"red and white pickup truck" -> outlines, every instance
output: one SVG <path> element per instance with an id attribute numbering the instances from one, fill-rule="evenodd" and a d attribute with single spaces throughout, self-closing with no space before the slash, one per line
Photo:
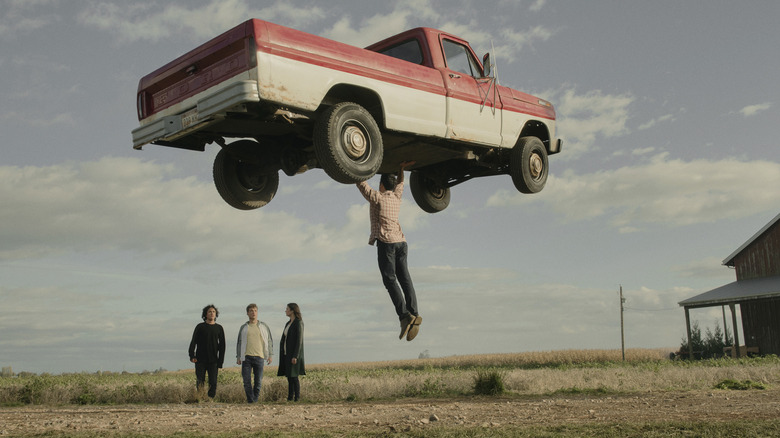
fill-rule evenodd
<path id="1" fill-rule="evenodd" d="M 280 170 L 291 176 L 312 168 L 321 168 L 333 179 L 344 184 L 369 180 L 376 172 L 397 172 L 402 161 L 416 161 L 411 167 L 410 186 L 414 199 L 423 210 L 433 213 L 448 207 L 451 187 L 475 177 L 509 174 L 519 192 L 534 193 L 544 188 L 548 173 L 548 156 L 560 152 L 563 142 L 555 137 L 555 112 L 550 102 L 500 85 L 490 72 L 489 53 L 480 60 L 466 41 L 445 32 L 428 28 L 414 28 L 362 49 L 261 20 L 250 19 L 140 79 L 137 96 L 139 127 L 132 131 L 134 149 L 140 149 L 148 143 L 200 151 L 213 142 L 221 146 L 213 166 L 214 182 L 222 198 L 234 208 L 248 210 L 264 206 L 276 195 Z"/>

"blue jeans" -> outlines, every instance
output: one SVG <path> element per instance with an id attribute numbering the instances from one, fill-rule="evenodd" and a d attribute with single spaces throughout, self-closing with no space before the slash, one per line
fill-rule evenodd
<path id="1" fill-rule="evenodd" d="M 263 377 L 264 359 L 257 356 L 245 356 L 244 360 L 242 361 L 241 368 L 244 387 L 248 403 L 254 403 L 258 401 L 260 393 L 262 377 Z M 254 385 L 252 385 L 252 374 L 254 371 Z"/>
<path id="2" fill-rule="evenodd" d="M 407 257 L 408 247 L 406 242 L 392 243 L 388 244 L 381 241 L 377 240 L 378 262 L 383 281 L 393 303 L 399 319 L 403 319 L 410 314 L 418 315 L 416 295 L 410 275 L 407 266 Z"/>

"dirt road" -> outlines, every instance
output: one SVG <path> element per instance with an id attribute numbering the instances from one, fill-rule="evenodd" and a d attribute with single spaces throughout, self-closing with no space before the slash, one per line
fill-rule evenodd
<path id="1" fill-rule="evenodd" d="M 560 425 L 591 422 L 619 423 L 624 422 L 710 421 L 746 419 L 776 419 L 780 414 L 780 389 L 765 390 L 727 391 L 654 392 L 640 395 L 482 398 L 468 397 L 457 399 L 407 399 L 383 402 L 348 402 L 313 404 L 308 403 L 243 405 L 212 403 L 171 405 L 77 406 L 49 407 L 33 406 L 0 408 L 0 435 L 21 436 L 37 435 L 43 433 L 98 433 L 102 435 L 133 432 L 143 434 L 164 435 L 176 432 L 213 432 L 266 430 L 291 431 L 331 431 L 363 430 L 367 432 L 402 431 L 438 425 L 448 427 L 476 426 L 490 428 L 512 425 Z"/>

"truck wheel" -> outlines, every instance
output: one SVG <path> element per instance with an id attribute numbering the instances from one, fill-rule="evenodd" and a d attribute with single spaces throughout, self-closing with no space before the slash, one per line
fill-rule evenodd
<path id="1" fill-rule="evenodd" d="M 540 139 L 536 137 L 524 137 L 520 139 L 511 152 L 510 159 L 510 174 L 514 184 L 518 191 L 528 194 L 536 193 L 542 190 L 545 186 L 548 175 L 548 157 L 544 146 Z"/>
<path id="2" fill-rule="evenodd" d="M 316 123 L 314 131 L 314 144 L 315 154 L 319 164 L 330 177 L 338 182 L 346 184 L 356 183 L 367 180 L 376 174 L 381 164 L 383 156 L 383 148 L 381 134 L 378 126 L 371 114 L 360 105 L 349 102 L 342 102 L 326 109 Z"/>
<path id="3" fill-rule="evenodd" d="M 277 190 L 279 181 L 278 171 L 268 172 L 266 166 L 241 160 L 223 149 L 218 152 L 214 162 L 213 173 L 215 185 L 223 200 L 236 209 L 245 210 L 250 210 L 263 207 L 273 199 Z"/>
<path id="4" fill-rule="evenodd" d="M 450 199 L 450 188 L 442 188 L 431 179 L 427 178 L 423 173 L 413 171 L 410 177 L 410 186 L 413 197 L 420 208 L 427 213 L 436 213 L 445 209 L 449 205 Z"/>

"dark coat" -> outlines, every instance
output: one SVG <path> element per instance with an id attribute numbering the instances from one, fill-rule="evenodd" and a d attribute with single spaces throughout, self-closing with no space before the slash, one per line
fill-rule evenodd
<path id="1" fill-rule="evenodd" d="M 285 326 L 285 330 L 290 324 L 286 337 L 283 333 L 280 343 L 280 358 L 278 364 L 278 376 L 295 377 L 301 375 L 305 375 L 304 350 L 303 336 L 304 328 L 303 322 L 296 317 L 292 322 L 288 321 Z M 297 364 L 291 364 L 291 358 L 297 358 Z M 285 348 L 287 353 L 285 355 Z"/>

